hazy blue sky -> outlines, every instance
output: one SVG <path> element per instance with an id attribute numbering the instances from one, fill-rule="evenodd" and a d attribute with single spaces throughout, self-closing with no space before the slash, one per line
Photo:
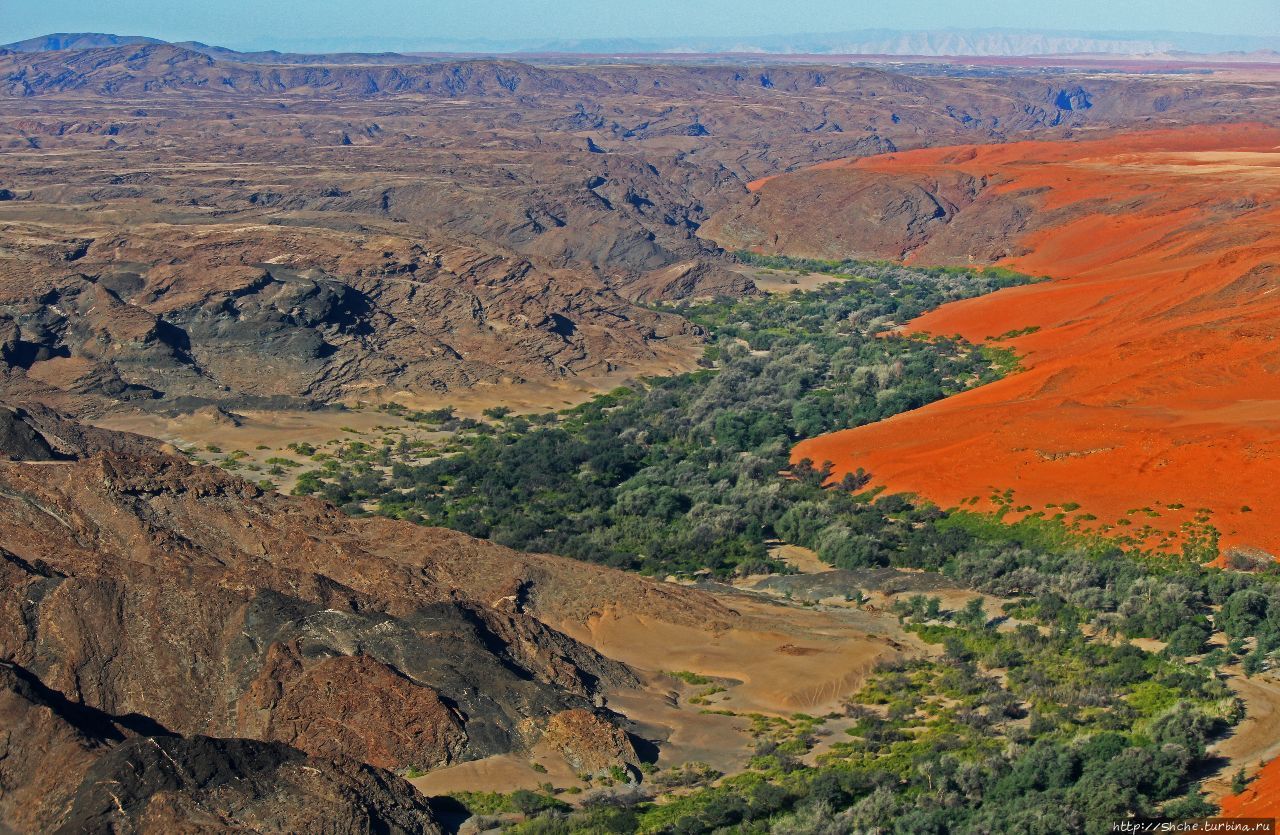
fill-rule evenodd
<path id="1" fill-rule="evenodd" d="M 1280 0 L 935 0 L 641 0 L 277 0 L 0 0 L 0 42 L 58 31 L 94 31 L 147 35 L 173 40 L 193 39 L 232 46 L 252 46 L 317 38 L 545 38 L 781 34 L 842 31 L 867 28 L 921 29 L 995 27 L 1082 30 L 1162 30 L 1280 36 Z"/>

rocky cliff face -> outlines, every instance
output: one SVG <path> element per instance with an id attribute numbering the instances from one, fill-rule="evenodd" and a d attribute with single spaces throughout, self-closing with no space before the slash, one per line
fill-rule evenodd
<path id="1" fill-rule="evenodd" d="M 733 613 L 699 595 L 566 560 L 522 555 L 454 533 L 379 520 L 350 520 L 322 503 L 264 493 L 213 468 L 194 467 L 141 438 L 85 429 L 44 409 L 2 409 L 6 460 L 0 462 L 0 710 L 8 719 L 0 743 L 1 819 L 16 828 L 89 830 L 122 819 L 144 831 L 176 817 L 237 820 L 295 831 L 308 830 L 308 796 L 321 808 L 335 802 L 354 831 L 434 831 L 419 802 L 391 770 L 437 767 L 484 755 L 526 750 L 542 738 L 552 718 L 578 731 L 563 748 L 579 761 L 630 762 L 634 754 L 618 716 L 596 706 L 604 689 L 636 685 L 632 671 L 545 625 L 529 611 L 581 619 L 610 600 L 630 599 L 670 618 L 732 621 Z M 53 750 L 65 767 L 58 791 L 49 792 L 41 750 Z M 608 750 L 592 751 L 587 737 L 606 741 Z"/>

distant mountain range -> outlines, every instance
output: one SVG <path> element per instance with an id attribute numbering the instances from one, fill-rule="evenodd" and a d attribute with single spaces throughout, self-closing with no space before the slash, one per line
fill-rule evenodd
<path id="1" fill-rule="evenodd" d="M 1163 32 L 1089 32 L 1029 31 L 997 29 L 909 31 L 877 29 L 838 33 L 719 37 L 553 40 L 538 42 L 460 41 L 441 44 L 453 51 L 608 53 L 616 52 L 701 53 L 848 54 L 938 56 L 1016 56 L 1094 53 L 1101 54 L 1139 54 L 1181 52 L 1210 53 L 1280 49 L 1280 38 L 1206 35 Z M 407 44 L 382 47 L 401 51 L 408 48 Z"/>
<path id="2" fill-rule="evenodd" d="M 306 50 L 290 53 L 274 50 L 240 51 L 195 41 L 182 41 L 171 45 L 210 56 L 216 59 L 253 63 L 288 63 L 292 64 L 323 63 L 327 64 L 358 63 L 394 64 L 399 63 L 421 63 L 420 57 L 392 52 L 351 52 L 319 50 Z M 69 50 L 99 49 L 121 46 L 143 46 L 171 44 L 164 40 L 145 36 L 96 33 L 56 33 L 1 45 L 0 50 L 22 53 L 36 53 Z"/>
<path id="3" fill-rule="evenodd" d="M 1248 53 L 1280 51 L 1280 37 L 1170 32 L 1087 32 L 996 29 L 957 29 L 921 31 L 870 29 L 851 32 L 743 37 L 701 37 L 511 40 L 427 38 L 358 38 L 290 39 L 242 44 L 248 52 L 191 41 L 176 44 L 211 56 L 261 62 L 287 60 L 292 63 L 306 63 L 311 55 L 325 55 L 328 63 L 337 55 L 354 62 L 376 57 L 379 63 L 410 61 L 413 53 L 529 54 L 540 53 L 599 54 L 723 54 L 727 53 L 843 55 L 881 55 L 999 57 L 1096 54 L 1109 55 L 1147 55 Z M 94 33 L 57 33 L 15 42 L 0 48 L 21 52 L 34 52 L 164 43 L 156 38 Z"/>

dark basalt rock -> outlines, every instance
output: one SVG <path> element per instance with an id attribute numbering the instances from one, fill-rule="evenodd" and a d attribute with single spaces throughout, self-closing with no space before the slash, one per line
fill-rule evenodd
<path id="1" fill-rule="evenodd" d="M 0 407 L 0 458 L 22 461 L 52 461 L 62 457 L 53 449 L 39 432 L 25 419 L 26 415 L 22 410 L 15 408 Z"/>
<path id="2" fill-rule="evenodd" d="M 348 759 L 312 757 L 284 744 L 243 739 L 183 738 L 142 717 L 113 715 L 73 702 L 42 684 L 32 672 L 12 663 L 0 664 L 0 786 L 0 831 L 76 833 L 173 831 L 175 824 L 205 832 L 233 831 L 399 833 L 426 835 L 441 832 L 425 799 L 396 775 Z"/>
<path id="3" fill-rule="evenodd" d="M 350 760 L 310 758 L 287 745 L 240 739 L 170 737 L 137 737 L 115 747 L 92 766 L 84 776 L 65 821 L 55 831 L 61 835 L 126 830 L 159 832 L 176 822 L 205 831 L 331 832 L 336 833 L 391 833 L 407 835 L 433 835 L 441 832 L 424 797 L 400 778 Z"/>

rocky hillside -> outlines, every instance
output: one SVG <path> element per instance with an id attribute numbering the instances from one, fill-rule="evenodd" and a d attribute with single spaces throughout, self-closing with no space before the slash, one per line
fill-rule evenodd
<path id="1" fill-rule="evenodd" d="M 681 319 L 636 307 L 603 286 L 566 269 L 539 269 L 525 259 L 458 245 L 437 246 L 400 235 L 293 228 L 219 228 L 194 237 L 171 238 L 169 230 L 120 231 L 82 226 L 80 238 L 14 236 L 7 258 L 0 257 L 0 375 L 14 391 L 23 390 L 63 402 L 93 404 L 106 399 L 171 407 L 230 401 L 238 405 L 294 406 L 349 397 L 464 389 L 477 384 L 597 373 L 676 356 L 695 343 L 695 332 Z"/>
<path id="2" fill-rule="evenodd" d="M 427 802 L 412 787 L 395 776 L 348 759 L 312 757 L 286 745 L 239 739 L 215 739 L 203 736 L 182 737 L 135 717 L 116 717 L 71 701 L 46 687 L 24 667 L 0 661 L 0 718 L 6 730 L 0 763 L 0 830 L 21 832 L 54 831 L 69 833 L 110 831 L 165 832 L 179 819 L 203 831 L 314 831 L 325 826 L 348 832 L 441 833 Z"/>
<path id="3" fill-rule="evenodd" d="M 665 371 L 698 356 L 698 334 L 680 319 L 645 308 L 655 300 L 750 293 L 754 288 L 699 231 L 711 214 L 743 197 L 748 182 L 816 162 L 928 145 L 1107 132 L 1126 125 L 1270 117 L 1277 107 L 1272 86 L 1208 77 L 1092 76 L 1012 71 L 981 77 L 918 76 L 850 66 L 541 66 L 495 61 L 435 61 L 402 65 L 264 64 L 162 44 L 124 44 L 95 49 L 0 54 L 0 301 L 0 352 L 5 390 L 89 414 L 128 404 L 159 408 L 312 404 L 355 398 L 434 397 L 484 384 Z M 888 195 L 868 193 L 868 211 Z"/>
<path id="4" fill-rule="evenodd" d="M 632 671 L 544 624 L 541 618 L 581 622 L 608 603 L 623 601 L 673 622 L 729 626 L 737 615 L 703 595 L 552 557 L 526 556 L 454 533 L 382 520 L 351 520 L 320 502 L 267 494 L 214 468 L 192 466 L 146 439 L 85 428 L 41 407 L 0 408 L 0 596 L 0 712 L 10 733 L 0 737 L 0 821 L 19 831 L 97 831 L 106 826 L 148 828 L 175 817 L 303 831 L 317 808 L 332 809 L 347 822 L 342 831 L 436 831 L 421 801 L 393 772 L 436 767 L 497 753 L 528 750 L 543 737 L 575 763 L 638 763 L 619 716 L 602 706 L 604 690 L 635 685 Z"/>

